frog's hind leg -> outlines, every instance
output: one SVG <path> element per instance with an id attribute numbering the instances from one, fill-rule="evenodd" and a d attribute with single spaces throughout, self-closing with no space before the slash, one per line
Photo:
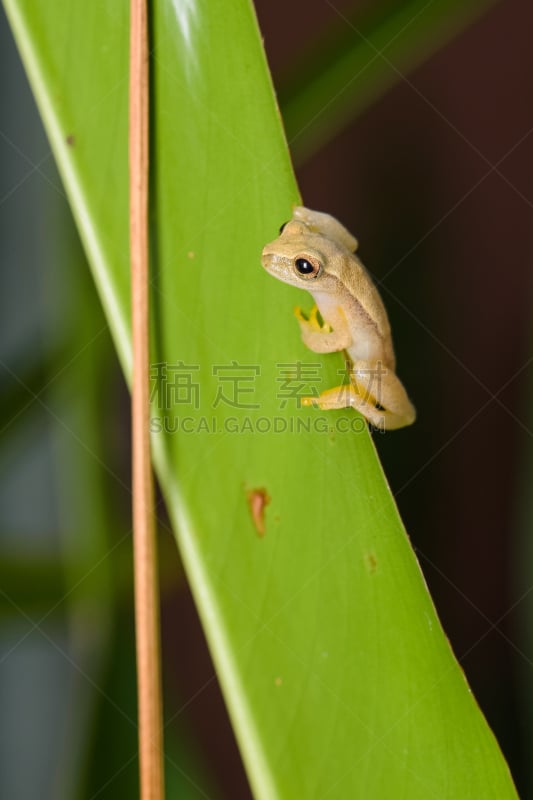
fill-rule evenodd
<path id="1" fill-rule="evenodd" d="M 413 423 L 416 415 L 403 386 L 393 371 L 384 368 L 380 362 L 372 363 L 358 361 L 353 364 L 350 384 L 344 385 L 325 391 L 316 398 L 306 398 L 301 402 L 305 405 L 316 405 L 324 410 L 344 408 L 350 406 L 356 409 L 377 428 L 389 430 L 400 428 Z"/>
<path id="2" fill-rule="evenodd" d="M 359 394 L 357 388 L 352 384 L 343 385 L 324 391 L 317 397 L 306 397 L 302 398 L 301 402 L 303 406 L 308 406 L 313 405 L 318 407 L 323 410 L 342 409 L 340 408 L 352 407 L 359 411 L 364 417 L 376 427 L 382 429 L 391 427 L 387 423 L 387 419 L 388 413 L 378 408 Z"/>
<path id="3" fill-rule="evenodd" d="M 400 428 L 411 424 L 415 421 L 416 413 L 402 384 L 392 369 L 386 367 L 379 361 L 372 363 L 357 360 L 353 365 L 351 373 L 351 379 L 357 393 L 371 413 L 367 415 L 358 402 L 353 404 L 376 426 L 375 418 L 380 421 L 377 426 L 390 430 Z"/>

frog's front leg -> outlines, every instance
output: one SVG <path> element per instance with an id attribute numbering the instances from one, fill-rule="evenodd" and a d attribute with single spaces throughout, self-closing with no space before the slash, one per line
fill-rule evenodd
<path id="1" fill-rule="evenodd" d="M 376 427 L 389 430 L 400 428 L 412 424 L 416 416 L 416 412 L 409 399 L 402 384 L 393 371 L 383 366 L 381 362 L 356 361 L 352 367 L 350 384 L 337 387 L 324 392 L 317 398 L 302 398 L 302 405 L 316 405 L 322 409 L 336 409 L 351 406 L 355 408 Z"/>
<path id="2" fill-rule="evenodd" d="M 326 353 L 335 352 L 346 349 L 351 344 L 352 340 L 351 334 L 343 315 L 339 315 L 333 330 L 328 323 L 321 324 L 318 319 L 318 307 L 315 305 L 312 309 L 307 319 L 299 307 L 294 308 L 294 312 L 300 326 L 303 341 L 306 346 L 313 351 L 319 353 Z"/>

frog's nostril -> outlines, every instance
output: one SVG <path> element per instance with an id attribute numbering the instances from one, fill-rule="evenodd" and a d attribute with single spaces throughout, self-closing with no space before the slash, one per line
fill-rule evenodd
<path id="1" fill-rule="evenodd" d="M 264 267 L 268 269 L 272 264 L 275 258 L 273 254 L 269 252 L 268 251 L 265 247 L 262 253 L 262 263 Z"/>

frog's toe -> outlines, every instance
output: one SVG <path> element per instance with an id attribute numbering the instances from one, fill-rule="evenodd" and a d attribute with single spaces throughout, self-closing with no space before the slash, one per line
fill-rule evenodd
<path id="1" fill-rule="evenodd" d="M 317 305 L 315 304 L 312 309 L 309 316 L 309 322 L 313 329 L 320 332 L 325 333 L 331 332 L 331 326 L 327 323 L 323 321 L 321 317 L 319 317 L 320 312 Z"/>
<path id="2" fill-rule="evenodd" d="M 303 313 L 303 312 L 300 306 L 295 306 L 293 310 L 295 316 L 299 322 L 303 322 L 307 323 L 307 319 Z"/>

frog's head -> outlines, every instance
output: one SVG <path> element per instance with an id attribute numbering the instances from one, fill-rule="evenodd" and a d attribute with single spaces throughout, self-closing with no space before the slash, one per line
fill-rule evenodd
<path id="1" fill-rule="evenodd" d="M 294 219 L 282 225 L 279 237 L 264 247 L 262 254 L 262 264 L 269 273 L 284 282 L 312 292 L 318 290 L 325 293 L 336 293 L 338 285 L 338 277 L 335 262 L 339 262 L 339 255 L 347 255 L 347 251 L 341 245 L 314 231 L 304 222 Z"/>

